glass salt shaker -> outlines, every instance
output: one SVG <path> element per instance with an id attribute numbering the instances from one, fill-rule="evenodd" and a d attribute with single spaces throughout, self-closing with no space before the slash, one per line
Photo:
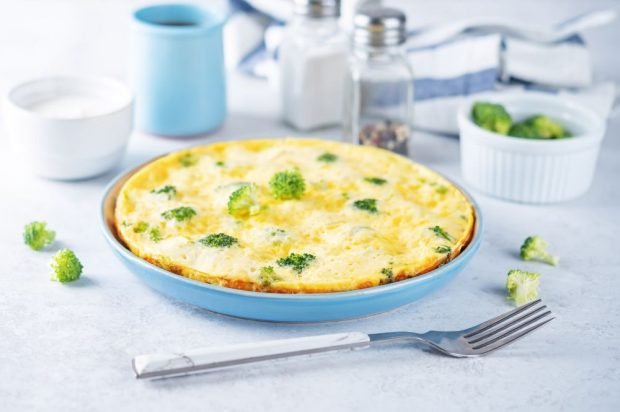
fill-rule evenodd
<path id="1" fill-rule="evenodd" d="M 299 130 L 308 130 L 342 124 L 342 102 L 344 90 L 343 79 L 347 71 L 347 38 L 338 23 L 340 0 L 293 0 L 294 17 L 287 26 L 279 52 L 279 67 L 280 79 L 279 83 L 282 117 L 285 122 Z"/>
<path id="2" fill-rule="evenodd" d="M 413 73 L 405 55 L 403 48 L 406 38 L 406 17 L 400 10 L 381 7 L 363 9 L 358 12 L 354 19 L 353 41 L 345 92 L 344 105 L 344 128 L 345 138 L 354 143 L 377 146 L 408 156 L 413 113 Z"/>

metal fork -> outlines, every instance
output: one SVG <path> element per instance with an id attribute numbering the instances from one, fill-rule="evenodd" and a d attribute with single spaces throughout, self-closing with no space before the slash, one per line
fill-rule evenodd
<path id="1" fill-rule="evenodd" d="M 425 333 L 399 332 L 368 334 L 358 332 L 333 334 L 218 347 L 197 349 L 181 353 L 168 353 L 143 355 L 133 358 L 132 365 L 137 379 L 168 377 L 208 371 L 274 359 L 348 349 L 362 349 L 376 343 L 398 340 L 416 341 L 427 345 L 443 354 L 454 357 L 477 357 L 501 348 L 521 338 L 554 319 L 552 312 L 538 299 L 473 327 L 458 331 L 429 331 Z"/>

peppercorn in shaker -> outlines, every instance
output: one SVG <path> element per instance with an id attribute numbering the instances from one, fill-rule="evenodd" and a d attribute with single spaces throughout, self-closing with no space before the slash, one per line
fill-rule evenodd
<path id="1" fill-rule="evenodd" d="M 378 146 L 407 156 L 411 131 L 413 111 L 413 72 L 407 60 L 402 46 L 406 39 L 406 16 L 399 10 L 381 7 L 362 9 L 354 17 L 353 45 L 349 61 L 349 70 L 346 82 L 344 105 L 344 128 L 345 138 L 355 143 Z"/>
<path id="2" fill-rule="evenodd" d="M 280 92 L 282 117 L 285 122 L 299 130 L 309 130 L 322 127 L 340 125 L 342 121 L 342 103 L 345 77 L 347 70 L 347 38 L 338 25 L 340 0 L 294 0 L 294 17 L 287 27 L 279 50 Z"/>

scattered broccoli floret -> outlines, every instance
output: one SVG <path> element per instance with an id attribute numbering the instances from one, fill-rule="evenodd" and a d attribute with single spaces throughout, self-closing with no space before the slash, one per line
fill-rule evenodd
<path id="1" fill-rule="evenodd" d="M 434 232 L 436 236 L 437 236 L 446 240 L 450 241 L 453 239 L 452 238 L 444 229 L 439 226 L 429 227 L 428 229 Z"/>
<path id="2" fill-rule="evenodd" d="M 260 210 L 260 206 L 257 199 L 257 186 L 252 183 L 248 184 L 245 184 L 233 192 L 230 196 L 228 202 L 228 211 L 232 216 L 239 217 L 245 217 L 257 214 Z"/>
<path id="3" fill-rule="evenodd" d="M 392 282 L 394 277 L 393 270 L 392 268 L 386 268 L 388 267 L 381 269 L 381 274 L 383 274 L 386 278 L 387 282 Z"/>
<path id="4" fill-rule="evenodd" d="M 440 246 L 439 246 L 434 249 L 436 253 L 444 254 L 448 254 L 451 253 L 451 248 L 450 246 L 442 245 Z"/>
<path id="5" fill-rule="evenodd" d="M 538 137 L 535 130 L 530 126 L 521 122 L 519 123 L 513 124 L 508 133 L 509 136 L 525 138 L 536 138 Z"/>
<path id="6" fill-rule="evenodd" d="M 216 161 L 216 166 L 221 167 L 225 166 L 225 162 L 223 161 Z"/>
<path id="7" fill-rule="evenodd" d="M 170 199 L 175 196 L 177 195 L 176 187 L 171 185 L 167 185 L 158 189 L 154 189 L 150 192 L 156 194 L 164 194 Z"/>
<path id="8" fill-rule="evenodd" d="M 271 266 L 261 267 L 259 278 L 262 286 L 267 287 L 271 286 L 275 282 L 282 280 L 275 272 L 274 268 Z"/>
<path id="9" fill-rule="evenodd" d="M 448 187 L 443 185 L 442 185 L 435 187 L 435 192 L 442 195 L 448 192 Z"/>
<path id="10" fill-rule="evenodd" d="M 198 163 L 199 159 L 200 158 L 196 155 L 190 152 L 191 153 L 185 153 L 179 156 L 178 160 L 180 164 L 184 167 L 188 167 L 193 166 Z"/>
<path id="11" fill-rule="evenodd" d="M 542 115 L 536 115 L 528 118 L 521 122 L 513 124 L 508 133 L 510 136 L 534 139 L 556 139 L 570 137 L 572 136 L 563 127 L 563 126 L 546 116 Z"/>
<path id="12" fill-rule="evenodd" d="M 38 221 L 34 221 L 24 226 L 23 239 L 24 243 L 34 250 L 38 251 L 53 243 L 55 239 L 55 231 L 47 229 L 47 224 L 44 222 Z"/>
<path id="13" fill-rule="evenodd" d="M 379 177 L 365 177 L 364 180 L 365 181 L 372 184 L 377 185 L 383 185 L 387 183 L 387 180 Z"/>
<path id="14" fill-rule="evenodd" d="M 296 199 L 300 199 L 305 190 L 305 181 L 299 170 L 287 170 L 276 173 L 271 179 L 269 183 L 273 196 L 277 199 L 283 200 Z"/>
<path id="15" fill-rule="evenodd" d="M 531 236 L 526 238 L 520 249 L 520 255 L 522 259 L 527 261 L 534 260 L 543 262 L 555 266 L 559 263 L 559 258 L 551 254 L 547 251 L 548 243 L 539 236 Z"/>
<path id="16" fill-rule="evenodd" d="M 329 153 L 326 152 L 318 157 L 317 160 L 322 162 L 329 163 L 335 162 L 339 158 L 335 154 Z"/>
<path id="17" fill-rule="evenodd" d="M 150 240 L 157 243 L 163 239 L 163 237 L 159 228 L 157 227 L 152 227 L 149 232 L 149 236 Z"/>
<path id="18" fill-rule="evenodd" d="M 148 225 L 146 222 L 140 221 L 142 222 L 139 222 L 133 227 L 133 231 L 136 233 L 143 233 L 148 229 Z"/>
<path id="19" fill-rule="evenodd" d="M 544 115 L 536 115 L 526 119 L 522 122 L 524 126 L 530 127 L 535 135 L 536 138 L 549 139 L 555 139 L 559 138 L 570 137 L 570 134 L 565 130 L 561 124 Z"/>
<path id="20" fill-rule="evenodd" d="M 487 130 L 497 133 L 506 135 L 508 132 L 512 124 L 512 118 L 502 105 L 486 102 L 476 102 L 472 108 L 472 118 L 477 125 Z"/>
<path id="21" fill-rule="evenodd" d="M 285 258 L 278 259 L 276 262 L 279 266 L 286 266 L 291 267 L 292 270 L 299 274 L 306 268 L 308 267 L 310 263 L 316 259 L 314 255 L 306 253 L 300 254 L 292 253 Z"/>
<path id="22" fill-rule="evenodd" d="M 173 219 L 179 222 L 191 219 L 193 217 L 197 214 L 195 210 L 190 207 L 182 206 L 163 212 L 161 215 L 164 219 L 169 220 Z"/>
<path id="23" fill-rule="evenodd" d="M 81 263 L 73 251 L 68 249 L 62 249 L 56 253 L 53 257 L 50 265 L 53 270 L 53 275 L 52 279 L 64 283 L 77 280 L 81 275 L 83 267 Z"/>
<path id="24" fill-rule="evenodd" d="M 199 240 L 200 243 L 208 247 L 223 248 L 230 247 L 235 244 L 238 244 L 238 240 L 231 236 L 224 233 L 218 233 L 216 234 L 212 234 L 205 237 Z"/>
<path id="25" fill-rule="evenodd" d="M 508 272 L 506 287 L 508 295 L 508 299 L 512 301 L 519 306 L 532 301 L 538 298 L 538 291 L 540 274 L 532 272 L 528 272 L 517 269 L 513 269 Z"/>
<path id="26" fill-rule="evenodd" d="M 357 200 L 353 202 L 353 206 L 358 209 L 366 211 L 370 213 L 378 213 L 377 203 L 377 199 L 368 198 L 366 199 Z"/>

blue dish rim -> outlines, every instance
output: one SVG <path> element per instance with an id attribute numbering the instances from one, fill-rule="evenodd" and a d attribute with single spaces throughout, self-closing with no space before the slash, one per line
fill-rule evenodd
<path id="1" fill-rule="evenodd" d="M 317 293 L 307 294 L 299 293 L 295 294 L 273 293 L 249 291 L 210 284 L 186 278 L 152 264 L 134 254 L 122 244 L 112 232 L 106 221 L 105 207 L 111 193 L 121 181 L 125 181 L 142 168 L 154 161 L 176 151 L 173 151 L 156 157 L 140 165 L 122 172 L 115 176 L 105 188 L 99 204 L 98 218 L 100 227 L 108 243 L 125 258 L 137 265 L 143 266 L 160 274 L 194 286 L 203 288 L 218 293 L 228 294 L 256 299 L 280 300 L 284 301 L 293 300 L 321 300 L 344 299 L 381 294 L 418 283 L 423 283 L 438 277 L 449 271 L 462 260 L 466 260 L 469 256 L 475 253 L 481 242 L 483 227 L 483 221 L 479 206 L 469 192 L 449 178 L 429 167 L 429 169 L 446 179 L 464 195 L 473 207 L 475 220 L 473 234 L 468 244 L 457 257 L 442 265 L 426 273 L 404 280 L 367 288 L 341 292 Z"/>

